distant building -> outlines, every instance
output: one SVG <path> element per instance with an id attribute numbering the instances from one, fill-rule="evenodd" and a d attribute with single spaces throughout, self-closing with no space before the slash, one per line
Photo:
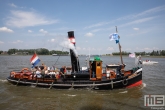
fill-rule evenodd
<path id="1" fill-rule="evenodd" d="M 6 52 L 8 51 L 4 51 L 0 54 L 5 55 L 9 54 Z"/>

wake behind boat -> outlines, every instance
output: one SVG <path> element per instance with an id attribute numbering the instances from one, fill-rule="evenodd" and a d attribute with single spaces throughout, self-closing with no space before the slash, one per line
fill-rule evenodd
<path id="1" fill-rule="evenodd" d="M 142 84 L 142 69 L 143 68 L 138 65 L 136 67 L 129 70 L 125 70 L 125 64 L 120 64 L 116 65 L 112 64 L 106 65 L 104 68 L 102 65 L 103 61 L 98 56 L 93 59 L 88 61 L 89 65 L 89 67 L 82 67 L 80 68 L 79 62 L 79 58 L 78 57 L 74 51 L 74 49 L 70 49 L 71 65 L 70 67 L 62 66 L 64 67 L 58 68 L 60 69 L 56 68 L 51 69 L 45 66 L 46 65 L 39 66 L 35 66 L 39 61 L 37 56 L 35 53 L 31 59 L 31 61 L 34 67 L 34 69 L 23 68 L 21 71 L 11 71 L 9 77 L 7 77 L 7 80 L 11 83 L 13 83 L 17 85 L 31 85 L 44 87 L 53 88 L 83 88 L 85 87 L 101 89 L 112 89 L 119 88 L 132 87 L 137 86 Z M 74 31 L 69 31 L 68 34 L 69 41 L 75 46 L 75 42 Z"/>
<path id="2" fill-rule="evenodd" d="M 147 65 L 157 64 L 159 62 L 147 60 L 145 61 L 143 61 L 142 64 L 146 65 L 149 64 Z"/>

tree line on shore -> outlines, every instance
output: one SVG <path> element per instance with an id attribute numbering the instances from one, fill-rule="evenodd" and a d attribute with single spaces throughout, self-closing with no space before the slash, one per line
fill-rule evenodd
<path id="1" fill-rule="evenodd" d="M 165 56 L 165 50 L 156 50 L 158 51 L 153 50 L 152 52 L 144 52 L 146 51 L 142 52 L 135 52 L 136 55 L 149 56 Z M 128 52 L 122 51 L 122 55 L 128 55 L 132 53 Z M 118 52 L 115 52 L 111 54 L 115 55 L 120 55 L 120 53 Z"/>
<path id="2" fill-rule="evenodd" d="M 11 54 L 24 55 L 30 55 L 34 54 L 35 51 L 38 55 L 50 55 L 54 54 L 61 55 L 68 55 L 69 53 L 68 51 L 64 51 L 54 50 L 49 51 L 49 50 L 45 48 L 33 49 L 18 49 L 12 48 L 14 49 L 10 49 L 7 51 L 1 51 L 0 49 L 0 54 L 6 54 L 13 55 Z M 144 52 L 146 51 L 142 52 L 135 52 L 136 55 L 149 56 L 165 56 L 165 50 L 154 50 L 151 52 Z M 122 55 L 129 55 L 130 53 L 131 52 L 122 51 Z M 112 55 L 119 55 L 121 54 L 118 52 L 113 52 Z M 111 55 L 112 54 L 105 54 L 107 55 Z"/>
<path id="3" fill-rule="evenodd" d="M 35 53 L 35 52 L 39 55 L 50 55 L 54 54 L 61 55 L 67 55 L 70 53 L 66 51 L 53 50 L 49 51 L 49 50 L 45 48 L 33 49 L 18 49 L 12 48 L 14 49 L 9 49 L 7 52 L 1 51 L 0 52 L 1 55 L 3 53 L 11 55 L 13 54 L 22 55 L 31 55 Z"/>

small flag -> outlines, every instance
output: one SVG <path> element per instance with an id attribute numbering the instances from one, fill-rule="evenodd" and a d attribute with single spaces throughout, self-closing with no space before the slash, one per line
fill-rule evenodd
<path id="1" fill-rule="evenodd" d="M 130 56 L 128 57 L 135 58 L 135 53 L 133 53 L 128 55 Z"/>
<path id="2" fill-rule="evenodd" d="M 116 33 L 112 33 L 114 34 L 111 34 L 109 38 L 111 41 L 114 40 L 116 41 L 116 44 L 119 43 L 119 35 Z"/>
<path id="3" fill-rule="evenodd" d="M 40 61 L 40 60 L 36 53 L 35 53 L 30 60 L 31 64 L 32 64 L 32 68 L 37 65 Z"/>

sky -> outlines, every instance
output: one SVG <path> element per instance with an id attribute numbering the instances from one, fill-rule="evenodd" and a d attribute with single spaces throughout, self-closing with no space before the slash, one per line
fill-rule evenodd
<path id="1" fill-rule="evenodd" d="M 65 48 L 60 44 L 67 40 L 67 31 L 74 31 L 74 34 L 76 42 L 76 49 L 79 54 L 110 54 L 114 52 L 119 52 L 119 48 L 115 41 L 110 41 L 109 38 L 110 35 L 116 32 L 116 25 L 119 33 L 120 39 L 121 50 L 128 52 L 151 52 L 154 50 L 165 50 L 165 0 L 0 0 L 0 50 L 5 51 L 12 48 L 21 49 L 30 49 L 45 48 L 49 50 L 60 50 L 69 51 L 69 48 Z"/>

